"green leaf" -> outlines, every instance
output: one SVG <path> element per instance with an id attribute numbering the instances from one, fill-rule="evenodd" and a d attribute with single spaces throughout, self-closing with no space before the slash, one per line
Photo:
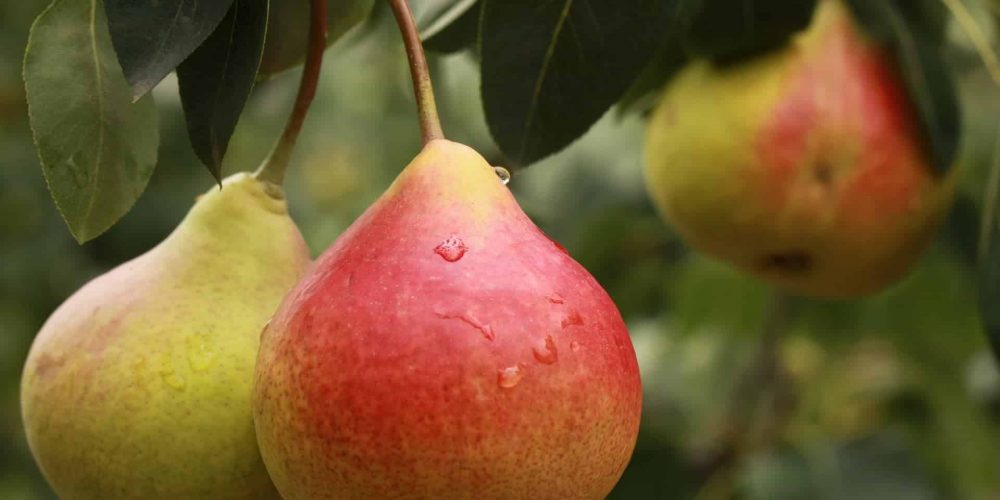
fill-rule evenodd
<path id="1" fill-rule="evenodd" d="M 73 236 L 82 243 L 94 238 L 109 228 L 129 210 L 145 188 L 155 166 L 159 139 L 155 107 L 149 96 L 133 104 L 129 87 L 115 58 L 104 12 L 98 0 L 55 0 L 36 20 L 30 32 L 23 68 L 31 126 L 45 178 L 54 199 Z"/>
<path id="2" fill-rule="evenodd" d="M 669 36 L 657 51 L 650 62 L 643 70 L 635 81 L 618 103 L 618 111 L 620 115 L 635 111 L 644 114 L 652 111 L 658 103 L 660 92 L 675 74 L 680 71 L 689 60 L 683 49 L 679 35 L 675 34 L 673 36 Z"/>
<path id="3" fill-rule="evenodd" d="M 951 167 L 957 157 L 962 126 L 957 91 L 942 55 L 941 48 L 936 41 L 940 39 L 939 26 L 932 20 L 926 18 L 928 10 L 909 4 L 907 0 L 846 0 L 859 23 L 871 37 L 881 42 L 891 51 L 920 123 L 926 152 L 936 170 L 943 174 Z"/>
<path id="4" fill-rule="evenodd" d="M 696 4 L 691 4 L 688 23 L 684 35 L 684 45 L 692 55 L 725 61 L 742 58 L 778 47 L 786 43 L 793 34 L 807 27 L 815 10 L 816 0 L 770 0 L 766 1 L 752 0 L 702 0 Z"/>
<path id="5" fill-rule="evenodd" d="M 897 6 L 910 22 L 919 27 L 921 32 L 936 44 L 944 44 L 947 29 L 951 15 L 945 1 L 939 0 L 911 0 L 905 1 L 895 0 Z"/>
<path id="6" fill-rule="evenodd" d="M 149 91 L 205 41 L 230 9 L 234 0 L 105 0 L 111 38 L 126 78 L 132 88 L 133 98 L 137 99 Z"/>
<path id="7" fill-rule="evenodd" d="M 302 63 L 305 57 L 309 25 L 310 8 L 308 0 L 271 0 L 271 6 L 267 29 L 266 41 L 259 70 L 259 78 L 265 79 Z M 332 44 L 365 19 L 372 10 L 374 0 L 328 0 L 327 5 L 327 18 L 328 22 L 327 45 Z"/>
<path id="8" fill-rule="evenodd" d="M 650 61 L 636 79 L 618 103 L 619 116 L 634 111 L 645 114 L 652 111 L 658 102 L 660 92 L 673 76 L 689 62 L 690 58 L 684 48 L 683 37 L 685 31 L 692 21 L 693 17 L 701 6 L 701 0 L 675 0 L 669 7 L 668 16 L 669 22 L 662 31 L 661 42 Z"/>
<path id="9" fill-rule="evenodd" d="M 261 58 L 268 15 L 268 0 L 235 0 L 231 9 L 212 35 L 186 60 L 177 68 L 178 81 L 190 139 L 197 155 L 216 179 L 221 181 L 221 164 L 236 124 L 253 87 Z"/>
<path id="10" fill-rule="evenodd" d="M 482 2 L 478 0 L 431 0 L 414 4 L 414 15 L 426 50 L 447 54 L 457 52 L 474 46 L 477 40 Z"/>
<path id="11" fill-rule="evenodd" d="M 482 60 L 482 97 L 487 120 L 492 134 L 502 150 L 517 166 L 528 164 L 560 150 L 582 135 L 621 97 L 648 62 L 660 42 L 673 2 L 658 0 L 563 0 L 543 2 L 532 0 L 484 0 L 480 29 Z"/>
<path id="12" fill-rule="evenodd" d="M 936 43 L 942 42 L 949 15 L 948 9 L 941 0 L 880 0 L 876 1 L 850 0 L 845 0 L 846 4 L 850 7 L 857 20 L 870 36 L 878 40 L 892 42 L 897 38 L 894 16 L 902 16 L 910 26 L 922 35 L 931 39 Z"/>

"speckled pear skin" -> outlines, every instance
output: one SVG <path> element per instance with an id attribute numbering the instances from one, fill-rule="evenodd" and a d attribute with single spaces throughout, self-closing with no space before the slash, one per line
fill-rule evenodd
<path id="1" fill-rule="evenodd" d="M 531 222 L 485 160 L 469 147 L 438 139 L 429 143 L 382 197 L 331 246 L 287 298 L 263 334 L 254 395 L 255 421 L 263 458 L 281 494 L 289 500 L 418 499 L 605 499 L 620 477 L 635 447 L 641 408 L 641 385 L 634 351 L 618 309 L 593 277 Z"/>
<path id="2" fill-rule="evenodd" d="M 864 36 L 841 0 L 820 0 L 811 26 L 791 40 L 786 49 L 727 66 L 698 60 L 681 71 L 668 86 L 650 122 L 646 138 L 646 177 L 649 194 L 673 227 L 692 247 L 729 263 L 740 270 L 794 293 L 823 298 L 852 298 L 879 292 L 905 275 L 927 247 L 952 200 L 958 167 L 941 176 L 930 165 L 915 113 L 888 53 Z"/>
<path id="3" fill-rule="evenodd" d="M 250 499 L 279 498 L 267 475 L 256 446 L 250 404 L 250 393 L 260 332 L 283 297 L 309 266 L 308 250 L 288 211 L 280 189 L 245 174 L 237 174 L 199 198 L 185 219 L 169 237 L 147 253 L 89 282 L 56 310 L 37 335 L 24 368 L 21 391 L 22 412 L 29 445 L 45 477 L 62 499 Z"/>

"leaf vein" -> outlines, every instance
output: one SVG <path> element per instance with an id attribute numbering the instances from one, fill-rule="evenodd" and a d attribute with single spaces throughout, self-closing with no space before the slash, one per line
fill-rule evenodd
<path id="1" fill-rule="evenodd" d="M 559 18 L 556 23 L 540 69 L 539 75 L 535 83 L 532 96 L 530 101 L 524 129 L 518 154 L 522 157 L 524 157 L 528 139 L 531 135 L 531 130 L 534 124 L 536 114 L 541 95 L 542 89 L 548 76 L 549 69 L 561 36 L 562 31 L 566 22 L 569 17 L 574 0 L 566 0 Z"/>
<path id="2" fill-rule="evenodd" d="M 103 79 L 101 73 L 101 62 L 97 42 L 96 22 L 97 6 L 97 0 L 91 0 L 90 22 L 89 26 L 95 73 L 96 93 L 98 112 L 98 139 L 94 165 L 94 172 L 92 178 L 93 187 L 91 190 L 86 209 L 84 213 L 83 223 L 89 223 L 96 201 L 100 175 L 102 171 L 102 160 L 104 147 L 106 122 L 105 117 L 105 105 L 103 95 Z"/>
<path id="3" fill-rule="evenodd" d="M 158 60 L 165 50 L 167 45 L 167 43 L 171 36 L 175 27 L 177 26 L 181 13 L 186 2 L 185 0 L 181 0 L 178 4 L 177 10 L 175 12 L 174 17 L 167 29 L 165 30 L 156 50 L 150 60 L 150 61 L 154 61 Z"/>
<path id="4" fill-rule="evenodd" d="M 215 92 L 215 96 L 211 112 L 209 136 L 211 152 L 213 161 L 216 167 L 221 169 L 221 153 L 218 146 L 218 125 L 217 120 L 218 108 L 217 103 L 220 101 L 227 77 L 231 60 L 235 49 L 233 41 L 237 32 L 238 26 L 240 0 L 235 0 L 233 7 L 233 12 L 228 41 L 226 47 L 226 53 Z"/>

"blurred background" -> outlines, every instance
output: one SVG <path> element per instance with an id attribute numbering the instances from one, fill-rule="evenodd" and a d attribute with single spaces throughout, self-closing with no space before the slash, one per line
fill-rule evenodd
<path id="1" fill-rule="evenodd" d="M 634 458 L 611 498 L 630 499 L 678 498 L 961 499 L 1000 498 L 1000 374 L 987 346 L 976 306 L 975 255 L 982 193 L 1000 132 L 1000 96 L 957 27 L 952 58 L 961 90 L 966 122 L 961 196 L 945 229 L 910 277 L 880 295 L 853 302 L 776 301 L 767 287 L 687 250 L 654 211 L 645 194 L 641 176 L 643 117 L 611 112 L 579 142 L 558 155 L 514 175 L 510 186 L 536 224 L 561 243 L 607 288 L 628 322 L 642 370 L 645 404 L 641 435 Z M 53 498 L 34 465 L 21 430 L 18 390 L 21 367 L 33 337 L 52 310 L 89 279 L 153 247 L 175 227 L 198 195 L 214 184 L 189 147 L 175 81 L 170 78 L 156 89 L 162 137 L 159 164 L 147 190 L 132 211 L 110 231 L 83 247 L 74 242 L 51 201 L 31 141 L 19 68 L 29 27 L 48 0 L 0 1 L 0 447 L 0 500 Z M 419 149 L 419 137 L 404 54 L 385 10 L 378 8 L 370 21 L 327 52 L 323 83 L 295 157 L 288 184 L 292 212 L 315 254 L 321 252 L 377 197 Z M 499 163 L 482 115 L 475 61 L 468 53 L 431 59 L 445 129 L 451 139 L 467 143 Z M 225 173 L 256 168 L 281 129 L 296 90 L 298 73 L 294 70 L 259 85 L 229 147 Z"/>

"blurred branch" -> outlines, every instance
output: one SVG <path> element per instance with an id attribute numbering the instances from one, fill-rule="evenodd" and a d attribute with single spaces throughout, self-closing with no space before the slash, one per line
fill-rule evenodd
<path id="1" fill-rule="evenodd" d="M 977 255 L 981 262 L 988 255 L 993 233 L 996 229 L 998 220 L 997 211 L 997 204 L 1000 199 L 1000 127 L 998 127 L 994 146 L 994 152 L 989 176 L 986 184 L 982 212 L 978 251 Z"/>
<path id="2" fill-rule="evenodd" d="M 951 13 L 962 30 L 973 44 L 987 71 L 995 84 L 1000 86 L 1000 58 L 990 45 L 989 38 L 980 26 L 966 5 L 960 0 L 941 0 Z"/>
<path id="3" fill-rule="evenodd" d="M 780 291 L 775 291 L 762 326 L 757 353 L 748 365 L 745 374 L 736 382 L 722 428 L 717 439 L 718 447 L 706 456 L 698 465 L 705 479 L 703 487 L 696 497 L 699 500 L 730 498 L 736 497 L 739 461 L 747 454 L 773 445 L 779 438 L 795 406 L 794 396 L 786 375 L 782 369 L 780 352 L 783 339 L 788 330 L 794 315 L 792 297 Z"/>

